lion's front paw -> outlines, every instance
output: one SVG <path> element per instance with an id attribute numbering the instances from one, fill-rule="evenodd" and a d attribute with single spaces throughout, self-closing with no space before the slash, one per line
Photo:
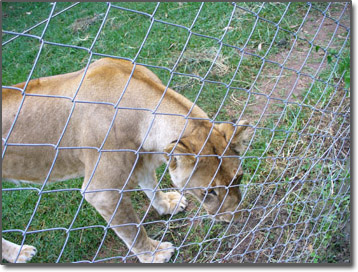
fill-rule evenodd
<path id="1" fill-rule="evenodd" d="M 138 255 L 140 262 L 145 263 L 164 263 L 169 261 L 174 252 L 174 249 L 172 243 L 168 242 L 162 242 L 156 250 L 154 254 L 146 254 Z M 151 240 L 154 244 L 158 244 L 158 241 Z"/>
<path id="2" fill-rule="evenodd" d="M 177 192 L 169 192 L 165 193 L 162 193 L 156 203 L 155 207 L 158 212 L 160 215 L 167 214 L 176 214 L 182 211 L 186 208 L 187 204 L 187 200 L 184 196 Z"/>
<path id="3" fill-rule="evenodd" d="M 153 263 L 164 263 L 169 261 L 174 252 L 174 250 L 173 245 L 169 242 L 164 242 L 162 243 L 161 243 L 157 251 L 154 255 Z"/>

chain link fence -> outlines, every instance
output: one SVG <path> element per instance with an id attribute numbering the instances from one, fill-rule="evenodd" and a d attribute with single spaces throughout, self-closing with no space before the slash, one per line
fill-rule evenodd
<path id="1" fill-rule="evenodd" d="M 242 199 L 237 208 L 241 215 L 239 222 L 224 223 L 216 221 L 204 211 L 201 203 L 189 196 L 186 211 L 173 215 L 158 215 L 140 188 L 132 189 L 132 203 L 149 237 L 163 242 L 170 241 L 175 250 L 170 263 L 269 263 L 350 262 L 350 23 L 351 3 L 340 2 L 264 3 L 124 3 L 111 3 L 3 3 L 2 58 L 2 86 L 22 93 L 23 101 L 36 95 L 46 99 L 66 99 L 74 104 L 57 144 L 47 143 L 57 154 L 62 149 L 59 145 L 69 123 L 76 103 L 76 97 L 90 63 L 102 57 L 124 59 L 151 69 L 162 80 L 164 85 L 187 97 L 207 113 L 212 123 L 220 123 L 232 120 L 249 120 L 251 133 L 247 149 L 240 157 L 244 174 L 241 185 Z M 111 227 L 85 202 L 81 189 L 82 178 L 54 184 L 46 182 L 56 162 L 56 155 L 43 186 L 21 183 L 15 184 L 4 181 L 2 189 L 2 236 L 21 245 L 28 244 L 36 246 L 39 251 L 32 262 L 138 262 L 137 258 L 114 233 Z M 31 79 L 84 69 L 83 77 L 73 97 L 27 94 L 26 88 Z M 9 148 L 29 146 L 36 148 L 37 143 L 12 143 L 10 135 L 17 121 L 15 117 L 12 127 L 2 135 L 4 161 Z M 159 184 L 156 190 L 173 190 L 167 168 L 164 164 L 156 172 Z M 116 102 L 82 101 L 82 103 L 100 103 L 116 107 Z M 9 86 L 25 81 L 23 89 Z M 103 145 L 95 150 L 101 155 Z M 21 112 L 22 103 L 18 109 L 16 116 Z"/>

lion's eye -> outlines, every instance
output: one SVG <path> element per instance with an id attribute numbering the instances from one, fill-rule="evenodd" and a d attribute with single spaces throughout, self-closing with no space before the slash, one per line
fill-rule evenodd
<path id="1" fill-rule="evenodd" d="M 213 189 L 207 191 L 209 192 L 207 193 L 217 196 L 217 194 L 215 190 Z"/>
<path id="2" fill-rule="evenodd" d="M 241 184 L 241 181 L 243 177 L 243 173 L 239 174 L 236 178 L 235 183 L 237 184 Z"/>

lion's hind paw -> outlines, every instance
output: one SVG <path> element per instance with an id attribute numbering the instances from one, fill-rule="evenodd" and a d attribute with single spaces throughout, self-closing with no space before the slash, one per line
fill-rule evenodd
<path id="1" fill-rule="evenodd" d="M 35 247 L 27 245 L 24 245 L 22 248 L 20 253 L 18 257 L 16 262 L 19 263 L 25 263 L 29 261 L 36 255 L 37 251 L 37 249 Z"/>

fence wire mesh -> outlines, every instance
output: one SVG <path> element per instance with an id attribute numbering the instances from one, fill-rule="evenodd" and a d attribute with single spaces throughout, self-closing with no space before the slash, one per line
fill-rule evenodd
<path id="1" fill-rule="evenodd" d="M 83 101 L 76 99 L 90 64 L 99 58 L 108 57 L 127 60 L 150 69 L 159 76 L 165 86 L 185 96 L 205 111 L 213 124 L 227 123 L 231 120 L 249 120 L 251 133 L 248 146 L 240 157 L 244 175 L 240 186 L 242 198 L 237 208 L 241 215 L 238 222 L 222 223 L 215 220 L 203 210 L 203 204 L 189 196 L 186 211 L 173 215 L 159 215 L 151 206 L 153 200 L 145 197 L 144 190 L 137 187 L 128 191 L 132 192 L 132 203 L 140 219 L 136 226 L 144 226 L 150 238 L 165 242 L 171 242 L 175 251 L 169 262 L 176 263 L 265 263 L 350 262 L 350 18 L 351 4 L 342 2 L 322 3 L 309 2 L 295 3 L 244 2 L 223 3 L 2 3 L 3 28 L 2 33 L 2 85 L 15 93 L 21 92 L 22 98 L 10 129 L 2 132 L 3 162 L 10 148 L 37 148 L 46 146 L 56 152 L 43 185 L 3 182 L 2 193 L 2 237 L 22 245 L 29 244 L 36 246 L 38 251 L 32 262 L 139 262 L 135 254 L 114 234 L 112 225 L 103 220 L 85 200 L 81 185 L 83 179 L 73 179 L 63 183 L 48 183 L 52 170 L 56 165 L 58 154 L 64 150 L 89 148 L 85 146 L 60 146 L 77 104 L 101 104 L 105 107 L 112 106 L 115 110 L 102 146 L 92 147 L 99 154 L 93 173 L 106 152 L 131 152 L 137 156 L 150 132 L 150 124 L 142 143 L 131 150 L 105 150 L 104 146 L 117 114 L 121 114 L 120 101 Z M 56 99 L 66 100 L 73 104 L 57 143 L 11 142 L 11 135 L 25 100 L 35 96 L 45 100 Z M 84 68 L 83 76 L 73 96 L 26 93 L 30 79 L 75 71 Z M 173 191 L 167 166 L 163 165 L 156 172 L 159 184 L 152 191 Z M 9 86 L 20 82 L 26 82 L 22 88 Z M 159 104 L 157 108 L 148 110 L 155 118 Z M 120 193 L 125 193 L 119 188 L 114 188 Z"/>

